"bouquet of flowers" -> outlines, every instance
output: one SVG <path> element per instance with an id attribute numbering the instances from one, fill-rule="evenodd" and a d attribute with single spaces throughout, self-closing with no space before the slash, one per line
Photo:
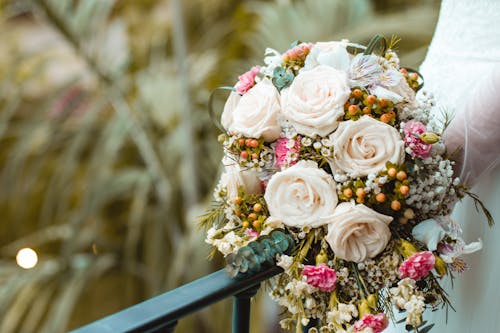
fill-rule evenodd
<path id="1" fill-rule="evenodd" d="M 407 330 L 426 332 L 432 327 L 423 325 L 422 316 L 424 309 L 450 305 L 439 283 L 443 276 L 464 271 L 467 267 L 461 255 L 481 249 L 481 241 L 466 244 L 461 237 L 461 229 L 449 217 L 452 204 L 468 191 L 453 174 L 453 163 L 447 156 L 441 135 L 447 125 L 430 121 L 429 112 L 433 106 L 432 96 L 418 91 L 423 83 L 418 73 L 401 67 L 394 46 L 397 40 L 377 36 L 365 47 L 346 40 L 314 43 L 296 42 L 283 54 L 267 48 L 263 66 L 254 66 L 239 77 L 225 104 L 221 119 L 224 170 L 214 193 L 216 203 L 201 219 L 207 230 L 207 241 L 226 257 L 228 272 L 235 277 L 251 274 L 268 265 L 279 265 L 284 272 L 271 280 L 271 296 L 286 309 L 285 317 L 280 323 L 284 329 L 313 332 L 383 332 L 395 309 L 406 313 Z"/>

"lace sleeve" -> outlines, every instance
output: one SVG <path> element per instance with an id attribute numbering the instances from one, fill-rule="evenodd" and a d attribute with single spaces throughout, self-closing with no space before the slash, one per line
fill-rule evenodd
<path id="1" fill-rule="evenodd" d="M 466 185 L 473 186 L 482 174 L 495 168 L 500 163 L 500 65 L 495 65 L 487 76 L 477 84 L 469 97 L 463 96 L 466 101 L 462 108 L 458 109 L 449 127 L 444 134 L 444 140 L 448 153 L 456 152 L 456 173 Z"/>

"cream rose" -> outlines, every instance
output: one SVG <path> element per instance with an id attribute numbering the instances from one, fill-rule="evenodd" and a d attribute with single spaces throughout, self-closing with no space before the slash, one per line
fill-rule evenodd
<path id="1" fill-rule="evenodd" d="M 367 259 L 374 257 L 383 251 L 389 242 L 391 235 L 388 225 L 394 218 L 381 214 L 371 209 L 364 205 L 346 202 L 338 205 L 328 225 L 328 232 L 326 239 L 332 250 L 338 258 L 359 263 Z"/>
<path id="2" fill-rule="evenodd" d="M 286 119 L 294 126 L 298 133 L 313 137 L 314 135 L 326 136 L 337 128 L 339 121 L 344 115 L 344 105 L 350 95 L 350 89 L 346 73 L 327 66 L 318 66 L 311 70 L 302 72 L 297 75 L 288 89 L 282 91 L 282 102 L 284 119 Z"/>
<path id="3" fill-rule="evenodd" d="M 280 220 L 286 225 L 292 227 L 318 227 L 329 222 L 336 206 L 338 201 L 336 190 L 336 184 L 331 175 L 327 174 L 324 170 L 320 169 L 314 161 L 300 161 L 291 167 L 275 174 L 270 179 L 266 189 L 264 197 L 268 206 L 272 218 Z"/>
<path id="4" fill-rule="evenodd" d="M 262 187 L 261 182 L 258 176 L 258 172 L 254 169 L 242 169 L 239 164 L 224 157 L 223 162 L 225 169 L 220 178 L 220 186 L 226 189 L 228 201 L 232 201 L 238 197 L 238 188 L 242 186 L 245 193 L 252 194 L 262 194 Z"/>
<path id="5" fill-rule="evenodd" d="M 303 70 L 309 70 L 320 65 L 324 65 L 332 67 L 336 69 L 345 71 L 348 69 L 350 61 L 349 53 L 347 51 L 346 47 L 346 43 L 342 42 L 318 42 L 313 46 L 305 60 L 304 66 Z"/>
<path id="6" fill-rule="evenodd" d="M 258 138 L 263 137 L 265 141 L 271 142 L 280 137 L 281 128 L 278 123 L 278 118 L 281 109 L 280 102 L 280 95 L 278 91 L 269 79 L 265 78 L 241 96 L 236 93 L 231 93 L 225 105 L 221 120 L 223 127 L 230 132 L 235 132 L 243 135 L 247 137 Z"/>
<path id="7" fill-rule="evenodd" d="M 340 171 L 355 176 L 365 176 L 369 174 L 375 174 L 384 169 L 388 161 L 395 164 L 401 164 L 404 160 L 404 143 L 398 131 L 393 127 L 380 121 L 374 119 L 368 116 L 364 116 L 356 121 L 345 121 L 340 124 L 335 132 L 329 137 L 333 143 L 334 157 L 330 162 L 333 171 Z"/>

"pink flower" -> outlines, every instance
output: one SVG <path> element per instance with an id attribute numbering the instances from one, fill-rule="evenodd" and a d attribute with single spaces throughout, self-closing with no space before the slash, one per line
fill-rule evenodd
<path id="1" fill-rule="evenodd" d="M 250 70 L 243 74 L 238 77 L 239 81 L 236 85 L 236 90 L 239 94 L 243 95 L 244 94 L 251 88 L 255 85 L 255 78 L 259 72 L 260 70 L 260 66 L 255 66 L 250 69 Z"/>
<path id="2" fill-rule="evenodd" d="M 399 268 L 400 278 L 404 278 L 408 277 L 414 280 L 419 280 L 424 277 L 434 268 L 435 262 L 435 257 L 431 251 L 425 251 L 423 252 L 415 253 L 403 262 Z"/>
<path id="3" fill-rule="evenodd" d="M 306 57 L 309 53 L 314 44 L 310 43 L 302 43 L 298 45 L 297 45 L 291 49 L 285 52 L 283 56 L 283 60 L 287 62 L 290 61 L 304 61 Z"/>
<path id="4" fill-rule="evenodd" d="M 259 232 L 255 230 L 248 228 L 250 229 L 246 229 L 245 232 L 246 235 L 249 236 L 249 240 L 252 241 L 258 238 L 259 234 Z"/>
<path id="5" fill-rule="evenodd" d="M 368 327 L 372 329 L 374 333 L 378 333 L 383 331 L 388 325 L 388 320 L 383 312 L 375 315 L 371 314 L 366 315 L 360 320 L 359 320 L 354 324 L 354 328 L 356 332 L 362 331 L 364 329 Z"/>
<path id="6" fill-rule="evenodd" d="M 275 163 L 277 167 L 282 168 L 285 166 L 289 167 L 297 163 L 298 159 L 298 155 L 300 147 L 300 138 L 298 137 L 295 141 L 291 139 L 285 138 L 279 138 L 276 143 L 275 151 L 276 157 L 276 161 Z"/>
<path id="7" fill-rule="evenodd" d="M 406 146 L 410 147 L 412 152 L 411 153 L 412 157 L 426 158 L 430 156 L 430 152 L 432 145 L 424 142 L 420 139 L 419 135 L 426 132 L 426 127 L 422 123 L 415 121 L 409 121 L 404 126 L 403 130 L 405 137 L 405 142 Z"/>
<path id="8" fill-rule="evenodd" d="M 322 262 L 319 266 L 305 265 L 301 273 L 301 274 L 307 278 L 307 283 L 312 286 L 316 287 L 320 290 L 326 292 L 332 292 L 335 288 L 336 278 L 336 274 L 335 270 L 329 268 Z"/>

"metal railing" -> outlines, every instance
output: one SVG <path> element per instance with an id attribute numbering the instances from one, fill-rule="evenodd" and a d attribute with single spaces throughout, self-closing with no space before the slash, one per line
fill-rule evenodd
<path id="1" fill-rule="evenodd" d="M 230 279 L 223 269 L 184 285 L 113 314 L 74 330 L 70 333 L 119 333 L 123 332 L 160 333 L 173 333 L 179 319 L 188 315 L 223 299 L 233 296 L 232 333 L 248 333 L 250 321 L 250 298 L 255 295 L 259 288 L 261 282 L 281 273 L 282 269 L 276 266 L 272 266 L 253 275 L 242 279 Z"/>

